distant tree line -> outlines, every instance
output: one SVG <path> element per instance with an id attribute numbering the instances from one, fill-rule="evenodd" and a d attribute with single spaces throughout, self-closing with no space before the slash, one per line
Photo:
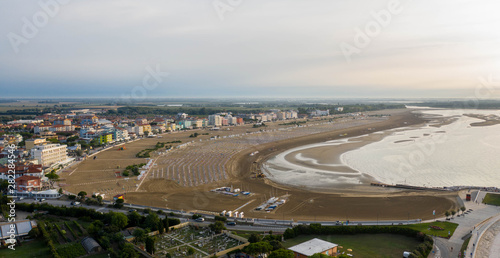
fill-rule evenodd
<path id="1" fill-rule="evenodd" d="M 475 100 L 452 101 L 439 101 L 431 102 L 413 103 L 408 105 L 417 106 L 432 107 L 439 108 L 462 109 L 500 109 L 500 101 L 496 100 L 481 100 L 473 99 Z"/>

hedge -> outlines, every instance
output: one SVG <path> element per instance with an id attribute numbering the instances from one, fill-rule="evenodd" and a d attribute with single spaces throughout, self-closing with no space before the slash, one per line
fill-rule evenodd
<path id="1" fill-rule="evenodd" d="M 82 235 L 84 233 L 82 228 L 80 224 L 75 220 L 74 222 L 73 220 L 73 222 L 81 234 L 78 235 Z"/>
<path id="2" fill-rule="evenodd" d="M 71 227 L 67 221 L 64 222 L 64 223 L 66 227 L 70 232 L 74 238 L 76 241 L 78 237 L 77 235 Z"/>
<path id="3" fill-rule="evenodd" d="M 85 250 L 81 244 L 77 242 L 76 243 L 72 243 L 64 245 L 58 248 L 57 251 L 59 254 L 61 258 L 70 258 L 79 257 L 87 254 Z"/>
<path id="4" fill-rule="evenodd" d="M 54 258 L 60 258 L 60 256 L 57 251 L 51 238 L 45 227 L 45 225 L 43 221 L 39 221 L 38 224 L 38 226 L 46 242 L 50 249 L 51 253 Z"/>
<path id="5" fill-rule="evenodd" d="M 71 241 L 62 231 L 59 225 L 58 224 L 54 224 L 55 226 L 62 238 L 68 242 L 72 242 Z"/>

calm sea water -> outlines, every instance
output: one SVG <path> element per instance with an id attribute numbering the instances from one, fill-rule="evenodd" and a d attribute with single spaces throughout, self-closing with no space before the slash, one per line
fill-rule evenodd
<path id="1" fill-rule="evenodd" d="M 358 184 L 363 175 L 369 175 L 377 181 L 390 184 L 406 184 L 437 187 L 466 185 L 475 186 L 489 186 L 500 187 L 500 125 L 477 127 L 469 126 L 475 122 L 481 122 L 482 120 L 465 116 L 464 114 L 500 115 L 500 111 L 482 110 L 425 110 L 420 112 L 426 115 L 452 117 L 456 120 L 452 123 L 438 127 L 428 125 L 417 128 L 406 128 L 406 130 L 394 130 L 382 140 L 342 154 L 340 164 L 331 163 L 322 169 L 318 169 L 306 164 L 293 164 L 284 159 L 287 154 L 294 151 L 321 146 L 334 146 L 345 143 L 345 139 L 296 148 L 280 154 L 267 162 L 264 166 L 272 180 L 281 183 L 299 186 L 326 187 L 337 183 L 348 184 Z M 341 165 L 345 165 L 359 172 L 351 174 L 338 172 L 334 168 Z M 312 158 L 304 158 L 298 154 L 295 158 L 312 163 L 318 163 Z"/>
<path id="2" fill-rule="evenodd" d="M 365 146 L 355 150 L 344 153 L 341 157 L 343 163 L 363 173 L 369 174 L 384 183 L 404 183 L 423 186 L 456 186 L 461 185 L 484 186 L 500 186 L 500 125 L 477 127 L 469 126 L 475 122 L 481 122 L 482 120 L 465 116 L 464 114 L 500 115 L 500 111 L 480 110 L 426 110 L 421 113 L 429 115 L 436 115 L 448 117 L 457 117 L 456 121 L 450 124 L 439 127 L 426 126 L 416 129 L 393 133 L 382 140 Z"/>

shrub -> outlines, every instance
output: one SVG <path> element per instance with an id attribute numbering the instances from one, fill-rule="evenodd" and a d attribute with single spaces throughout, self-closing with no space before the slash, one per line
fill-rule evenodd
<path id="1" fill-rule="evenodd" d="M 86 254 L 86 252 L 82 245 L 80 243 L 76 242 L 77 243 L 72 243 L 64 245 L 58 248 L 57 251 L 62 258 L 72 258 L 82 256 Z"/>
<path id="2" fill-rule="evenodd" d="M 215 219 L 215 221 L 219 221 L 226 222 L 227 221 L 227 217 L 221 216 L 217 216 L 216 214 Z"/>

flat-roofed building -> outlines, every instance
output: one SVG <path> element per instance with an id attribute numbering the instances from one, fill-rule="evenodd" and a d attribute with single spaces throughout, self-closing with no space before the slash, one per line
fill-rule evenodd
<path id="1" fill-rule="evenodd" d="M 330 256 L 337 256 L 337 251 L 338 245 L 333 243 L 322 240 L 321 239 L 313 238 L 313 239 L 291 247 L 288 249 L 294 252 L 296 258 L 305 258 L 313 255 L 317 253 L 324 254 Z"/>
<path id="2" fill-rule="evenodd" d="M 45 145 L 35 146 L 31 151 L 32 158 L 38 160 L 38 163 L 46 167 L 53 165 L 53 164 L 62 162 L 68 159 L 67 152 L 67 145 L 53 144 L 47 144 Z"/>

